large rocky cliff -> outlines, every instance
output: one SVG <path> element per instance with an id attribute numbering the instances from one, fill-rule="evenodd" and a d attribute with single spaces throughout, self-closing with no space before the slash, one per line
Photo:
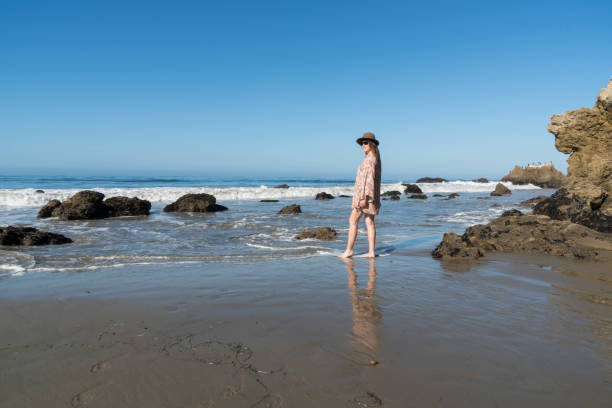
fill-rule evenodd
<path id="1" fill-rule="evenodd" d="M 555 137 L 555 146 L 561 152 L 570 154 L 567 183 L 550 197 L 539 202 L 534 208 L 533 215 L 523 216 L 519 212 L 506 214 L 486 225 L 479 225 L 468 228 L 462 236 L 451 233 L 445 234 L 443 240 L 431 254 L 437 258 L 450 258 L 481 257 L 488 251 L 519 252 L 535 252 L 568 256 L 579 258 L 612 259 L 612 139 L 612 80 L 600 92 L 593 109 L 583 108 L 552 116 L 548 129 Z"/>
<path id="2" fill-rule="evenodd" d="M 530 165 L 523 167 L 516 165 L 512 171 L 501 179 L 501 181 L 508 181 L 514 184 L 532 184 L 544 188 L 559 188 L 567 182 L 567 177 L 560 171 L 556 169 L 552 163 L 548 163 L 541 165 Z"/>

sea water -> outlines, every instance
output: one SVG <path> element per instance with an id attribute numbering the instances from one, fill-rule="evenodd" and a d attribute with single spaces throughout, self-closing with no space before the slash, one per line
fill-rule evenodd
<path id="1" fill-rule="evenodd" d="M 289 259 L 338 255 L 345 247 L 354 180 L 337 179 L 279 178 L 275 179 L 168 177 L 35 177 L 1 176 L 0 181 L 0 225 L 30 226 L 70 237 L 75 242 L 67 245 L 19 248 L 0 247 L 0 278 L 37 272 L 72 271 L 77 272 L 142 265 L 188 265 L 214 263 L 264 262 L 280 258 Z M 489 196 L 497 182 L 481 183 L 457 180 L 448 182 L 418 184 L 428 199 L 411 199 L 403 193 L 398 201 L 384 200 L 377 221 L 377 252 L 379 256 L 412 252 L 426 252 L 435 248 L 445 232 L 461 233 L 468 226 L 487 222 L 510 208 L 520 208 L 520 202 L 537 195 L 553 193 L 531 185 L 515 185 L 503 183 L 513 191 L 512 195 L 500 197 Z M 41 220 L 36 218 L 39 209 L 51 199 L 64 200 L 84 189 L 99 191 L 107 197 L 119 196 L 138 197 L 152 202 L 150 216 L 112 218 L 101 220 L 63 221 L 53 218 Z M 215 196 L 218 203 L 227 207 L 228 211 L 213 213 L 165 213 L 162 208 L 187 193 L 207 193 Z M 304 228 L 331 227 L 339 233 L 335 241 L 294 240 Z M 356 247 L 358 255 L 367 251 L 366 230 L 361 221 Z M 381 192 L 405 190 L 401 180 L 383 180 Z M 304 212 L 298 215 L 277 215 L 280 209 L 289 204 L 299 204 Z M 336 196 L 333 200 L 315 201 L 315 194 L 323 191 Z M 458 197 L 450 200 L 432 195 L 458 193 Z M 274 188 L 280 184 L 289 184 L 289 188 Z M 278 202 L 261 202 L 261 200 L 278 200 Z"/>

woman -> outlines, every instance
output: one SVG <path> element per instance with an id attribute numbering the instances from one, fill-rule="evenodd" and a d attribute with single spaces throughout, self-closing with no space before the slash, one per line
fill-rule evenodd
<path id="1" fill-rule="evenodd" d="M 381 163 L 378 147 L 379 142 L 373 133 L 367 132 L 356 141 L 365 153 L 365 157 L 358 169 L 354 189 L 351 214 L 349 218 L 349 229 L 347 246 L 345 252 L 339 257 L 346 258 L 350 257 L 354 254 L 353 247 L 356 239 L 358 222 L 362 215 L 365 215 L 365 220 L 368 236 L 369 249 L 367 257 L 375 257 L 375 246 L 376 232 L 374 218 L 379 213 L 380 203 Z"/>

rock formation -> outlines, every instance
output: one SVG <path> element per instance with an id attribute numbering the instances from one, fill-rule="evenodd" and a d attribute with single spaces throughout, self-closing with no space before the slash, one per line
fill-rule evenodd
<path id="1" fill-rule="evenodd" d="M 70 239 L 60 234 L 40 231 L 35 228 L 29 227 L 20 227 L 9 226 L 5 227 L 0 227 L 0 245 L 9 246 L 27 246 L 50 245 L 64 244 L 74 242 Z"/>
<path id="2" fill-rule="evenodd" d="M 563 173 L 556 169 L 552 163 L 549 163 L 541 165 L 529 165 L 523 168 L 523 167 L 516 165 L 512 171 L 500 180 L 511 182 L 516 185 L 532 184 L 544 188 L 559 188 L 567 182 L 567 178 Z"/>
<path id="3" fill-rule="evenodd" d="M 612 236 L 594 231 L 586 227 L 567 221 L 558 221 L 542 215 L 521 215 L 520 211 L 510 210 L 501 217 L 495 219 L 486 225 L 476 225 L 468 228 L 462 236 L 451 233 L 444 234 L 443 240 L 432 253 L 432 257 L 445 259 L 454 258 L 479 258 L 489 252 L 519 252 L 551 254 L 581 259 L 585 258 L 597 259 L 601 256 L 609 257 L 612 252 Z"/>
<path id="4" fill-rule="evenodd" d="M 284 215 L 293 214 L 297 214 L 302 213 L 301 208 L 300 206 L 296 204 L 291 204 L 293 205 L 286 206 L 279 211 L 278 214 L 286 214 Z"/>
<path id="5" fill-rule="evenodd" d="M 539 203 L 534 209 L 534 213 L 548 215 L 555 219 L 572 221 L 602 232 L 612 232 L 612 161 L 612 79 L 605 88 L 601 90 L 593 108 L 582 108 L 559 115 L 553 115 L 549 124 L 548 130 L 555 135 L 555 145 L 558 150 L 571 156 L 568 159 L 568 181 L 564 188 L 559 190 L 549 198 Z"/>
<path id="6" fill-rule="evenodd" d="M 480 178 L 472 180 L 472 182 L 481 183 L 489 183 L 489 180 L 486 178 Z"/>
<path id="7" fill-rule="evenodd" d="M 416 183 L 434 183 L 447 182 L 448 180 L 441 178 L 437 177 L 431 178 L 433 177 L 424 177 L 417 180 Z"/>
<path id="8" fill-rule="evenodd" d="M 325 192 L 321 192 L 317 194 L 315 198 L 317 200 L 325 200 L 334 199 L 334 196 Z"/>
<path id="9" fill-rule="evenodd" d="M 537 197 L 533 215 L 523 215 L 514 209 L 487 224 L 469 227 L 461 237 L 454 234 L 445 234 L 441 243 L 431 254 L 436 258 L 479 257 L 490 251 L 519 252 L 532 252 L 568 256 L 576 258 L 603 258 L 612 259 L 612 188 L 612 79 L 607 87 L 602 89 L 592 109 L 583 108 L 552 116 L 548 130 L 556 136 L 555 145 L 560 152 L 570 154 L 567 183 L 550 197 Z"/>
<path id="10" fill-rule="evenodd" d="M 286 184 L 282 184 L 278 185 L 272 188 L 283 189 L 288 189 L 290 186 Z"/>
<path id="11" fill-rule="evenodd" d="M 498 183 L 495 188 L 493 192 L 490 193 L 491 196 L 495 196 L 510 195 L 511 193 L 511 189 L 510 191 L 507 187 L 500 183 Z"/>
<path id="12" fill-rule="evenodd" d="M 411 199 L 426 199 L 428 198 L 427 195 L 423 194 L 413 194 L 406 198 Z"/>
<path id="13" fill-rule="evenodd" d="M 212 195 L 202 193 L 200 194 L 187 194 L 182 196 L 175 202 L 166 206 L 163 210 L 165 212 L 214 212 L 227 210 L 227 207 L 216 204 L 216 198 Z"/>
<path id="14" fill-rule="evenodd" d="M 419 186 L 415 184 L 403 184 L 405 187 L 404 193 L 407 194 L 421 194 L 423 193 Z"/>
<path id="15" fill-rule="evenodd" d="M 104 200 L 104 194 L 94 191 L 85 190 L 77 193 L 64 202 L 57 200 L 51 200 L 39 210 L 38 218 L 59 217 L 62 221 L 70 220 L 101 219 L 110 217 L 144 215 L 148 215 L 151 207 L 150 202 L 136 198 L 120 197 L 114 197 Z"/>
<path id="16" fill-rule="evenodd" d="M 335 240 L 337 236 L 337 232 L 333 228 L 327 227 L 322 227 L 322 228 L 306 230 L 295 237 L 296 240 L 311 239 L 321 240 L 328 241 Z"/>

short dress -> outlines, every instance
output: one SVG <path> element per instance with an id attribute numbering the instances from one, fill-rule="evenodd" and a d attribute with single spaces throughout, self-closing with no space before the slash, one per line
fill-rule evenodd
<path id="1" fill-rule="evenodd" d="M 373 154 L 367 154 L 358 169 L 355 182 L 352 204 L 352 208 L 360 209 L 364 213 L 374 215 L 378 215 L 380 207 L 381 169 L 381 164 Z M 367 198 L 366 207 L 363 208 L 359 207 L 359 201 Z"/>

